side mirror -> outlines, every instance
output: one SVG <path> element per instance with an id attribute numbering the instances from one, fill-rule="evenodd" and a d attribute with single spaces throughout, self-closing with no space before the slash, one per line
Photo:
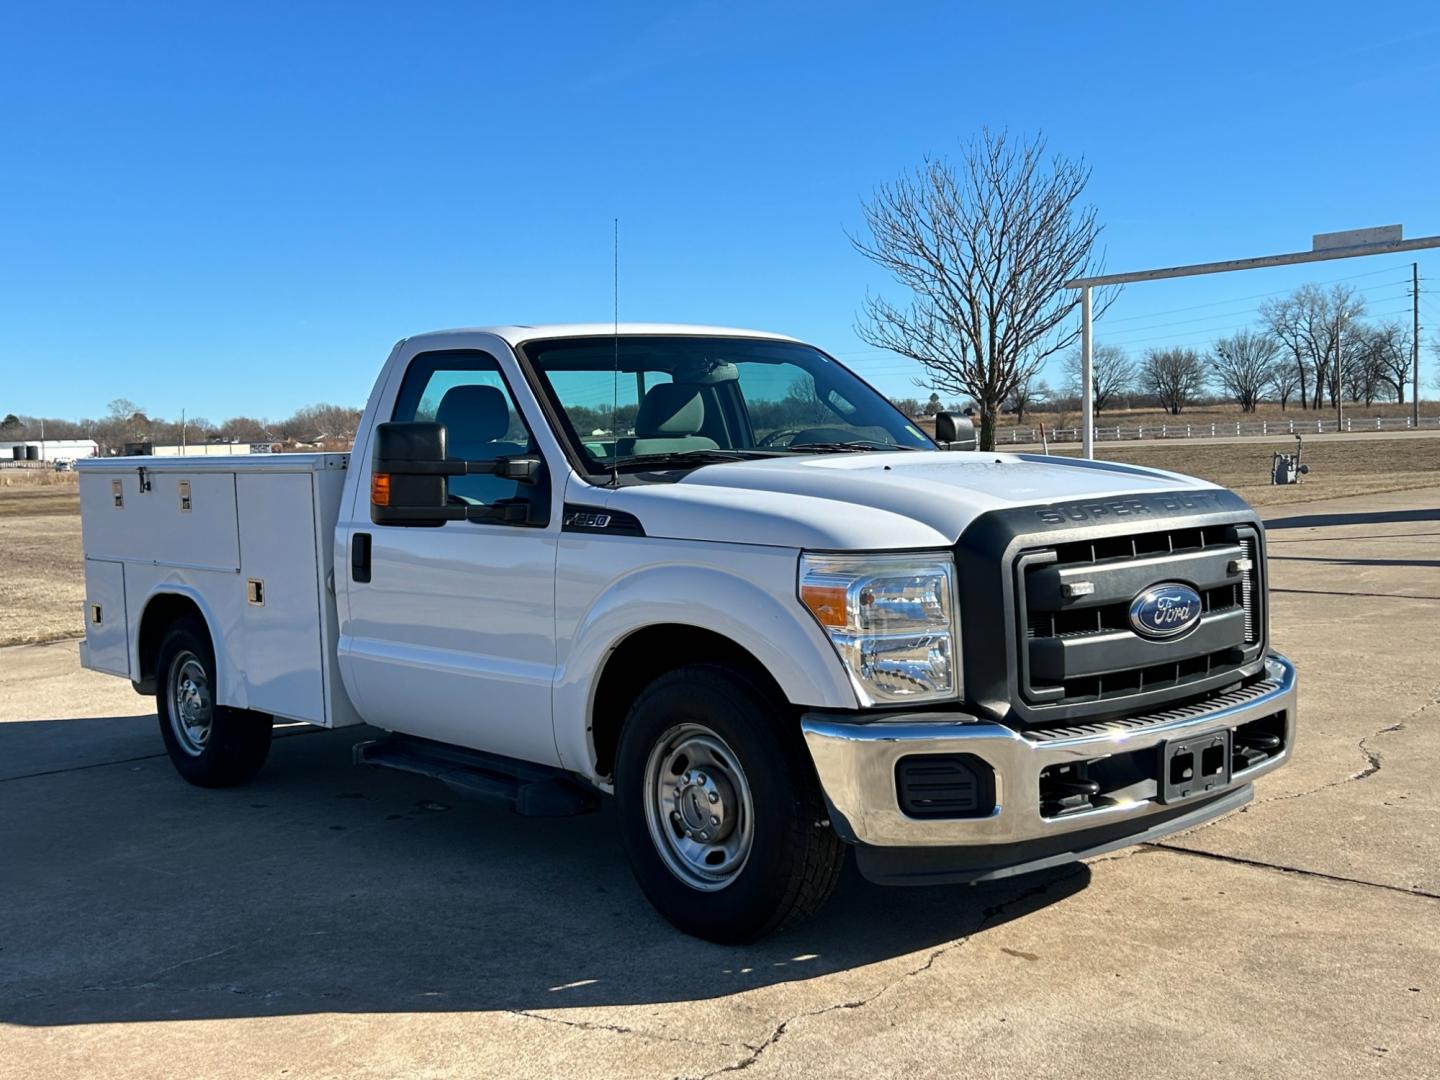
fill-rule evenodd
<path id="1" fill-rule="evenodd" d="M 978 441 L 974 425 L 970 419 L 946 412 L 938 412 L 935 417 L 936 440 L 942 450 L 973 451 L 977 449 Z"/>
<path id="2" fill-rule="evenodd" d="M 377 425 L 371 484 L 371 518 L 376 524 L 436 526 L 452 520 L 495 521 L 528 524 L 530 516 L 528 499 L 497 507 L 453 505 L 449 502 L 448 477 L 468 474 L 493 475 L 527 484 L 539 483 L 544 474 L 544 463 L 538 456 L 501 457 L 493 461 L 471 462 L 447 458 L 447 434 L 444 425 L 428 422 L 390 422 Z"/>
<path id="3" fill-rule="evenodd" d="M 410 422 L 390 422 L 377 425 L 371 482 L 371 520 L 377 524 L 424 526 L 440 525 L 449 520 L 464 520 L 466 507 L 448 505 L 447 476 L 465 473 L 465 463 L 446 461 L 446 428 L 438 423 Z"/>

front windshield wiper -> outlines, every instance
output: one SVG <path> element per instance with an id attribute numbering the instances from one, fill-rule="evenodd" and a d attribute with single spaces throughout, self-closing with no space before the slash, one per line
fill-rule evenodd
<path id="1" fill-rule="evenodd" d="M 914 447 L 863 440 L 819 442 L 794 444 L 787 448 L 790 453 L 812 453 L 888 451 L 913 451 L 919 449 Z"/>
<path id="2" fill-rule="evenodd" d="M 637 465 L 658 465 L 682 467 L 780 456 L 784 452 L 762 450 L 710 448 L 666 453 L 656 453 L 626 456 L 615 461 L 611 467 L 627 467 Z"/>

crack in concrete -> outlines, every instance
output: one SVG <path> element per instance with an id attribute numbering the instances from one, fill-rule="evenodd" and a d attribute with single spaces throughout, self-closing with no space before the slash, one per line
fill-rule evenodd
<path id="1" fill-rule="evenodd" d="M 786 1018 L 774 1027 L 766 1038 L 757 1044 L 746 1044 L 749 1053 L 737 1061 L 702 1076 L 698 1080 L 709 1080 L 720 1075 L 743 1071 L 751 1067 L 789 1032 L 792 1025 L 804 1020 L 836 1011 L 860 1009 L 869 1005 L 903 983 L 930 971 L 941 957 L 960 948 L 988 927 L 994 919 L 1008 908 L 1033 896 L 1042 895 L 1058 884 L 1084 871 L 1078 864 L 1075 871 L 1023 890 L 1000 902 L 984 909 L 981 920 L 973 930 L 959 938 L 932 949 L 921 964 L 904 972 L 867 997 L 835 1003 Z"/>
<path id="2" fill-rule="evenodd" d="M 602 1031 L 619 1034 L 632 1035 L 651 1040 L 688 1045 L 712 1049 L 719 1047 L 733 1047 L 733 1043 L 718 1041 L 707 1042 L 662 1034 L 615 1024 L 609 1024 L 590 1021 L 574 1020 L 551 1016 L 523 1009 L 506 1010 L 510 1015 L 590 1031 Z"/>
<path id="3" fill-rule="evenodd" d="M 1297 867 L 1196 849 L 1191 849 L 1160 842 L 1150 842 L 1139 846 L 1251 868 L 1315 878 L 1335 883 L 1356 885 L 1425 899 L 1440 900 L 1440 893 L 1434 893 L 1419 889 L 1381 883 Z"/>
<path id="4" fill-rule="evenodd" d="M 1379 752 L 1369 749 L 1368 743 L 1379 736 L 1404 730 L 1426 711 L 1440 704 L 1440 688 L 1431 691 L 1431 699 L 1399 721 L 1380 728 L 1361 738 L 1356 747 L 1366 760 L 1365 766 L 1345 777 L 1303 791 L 1273 796 L 1256 800 L 1241 809 L 1240 813 L 1247 813 L 1261 806 L 1275 802 L 1293 800 L 1352 783 L 1365 780 L 1379 772 L 1383 765 L 1383 759 Z"/>

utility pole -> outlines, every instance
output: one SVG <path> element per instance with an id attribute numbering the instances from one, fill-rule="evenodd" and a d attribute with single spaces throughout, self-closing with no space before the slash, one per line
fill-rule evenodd
<path id="1" fill-rule="evenodd" d="M 1413 427 L 1418 430 L 1419 426 L 1419 365 L 1420 343 L 1418 262 L 1412 262 L 1412 359 L 1413 371 L 1412 394 L 1412 419 Z"/>

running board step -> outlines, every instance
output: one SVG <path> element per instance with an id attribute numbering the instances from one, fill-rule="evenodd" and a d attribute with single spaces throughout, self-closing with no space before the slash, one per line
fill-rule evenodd
<path id="1" fill-rule="evenodd" d="M 390 735 L 383 738 L 358 743 L 352 748 L 354 763 L 388 768 L 436 778 L 464 797 L 507 805 L 518 815 L 537 817 L 573 816 L 599 809 L 598 793 L 563 770 L 407 735 Z"/>

